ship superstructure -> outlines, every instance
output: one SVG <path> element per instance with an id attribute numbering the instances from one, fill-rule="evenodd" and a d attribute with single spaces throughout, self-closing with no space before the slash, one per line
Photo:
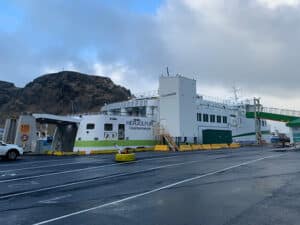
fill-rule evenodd
<path id="1" fill-rule="evenodd" d="M 99 114 L 91 115 L 81 115 L 81 120 L 77 134 L 74 150 L 97 150 L 114 148 L 114 146 L 133 147 L 145 147 L 154 145 L 159 139 L 160 134 L 166 134 L 173 139 L 176 144 L 191 143 L 221 143 L 242 142 L 252 143 L 256 142 L 255 124 L 255 120 L 246 118 L 246 107 L 251 101 L 237 102 L 239 101 L 220 101 L 212 100 L 197 94 L 196 87 L 196 80 L 177 75 L 178 76 L 161 76 L 159 82 L 159 88 L 158 93 L 150 96 L 142 96 L 133 98 L 127 101 L 114 103 L 103 106 Z M 265 120 L 261 120 L 261 124 L 262 140 L 268 141 L 270 137 L 270 128 Z"/>

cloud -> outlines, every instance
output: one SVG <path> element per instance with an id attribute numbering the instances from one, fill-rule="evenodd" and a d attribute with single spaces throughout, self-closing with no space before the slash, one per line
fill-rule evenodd
<path id="1" fill-rule="evenodd" d="M 110 76 L 116 83 L 124 85 L 136 92 L 152 89 L 156 87 L 158 77 L 168 65 L 172 73 L 177 73 L 197 79 L 200 92 L 208 90 L 218 96 L 224 96 L 227 89 L 229 93 L 233 84 L 238 85 L 248 96 L 259 96 L 268 100 L 269 105 L 291 106 L 292 103 L 300 109 L 300 104 L 295 97 L 300 95 L 299 84 L 300 80 L 298 63 L 300 55 L 299 37 L 300 31 L 299 27 L 300 15 L 299 0 L 234 0 L 230 1 L 220 0 L 166 0 L 152 13 L 136 13 L 126 9 L 126 3 L 119 2 L 120 7 L 95 1 L 25 0 L 27 1 L 14 1 L 14 5 L 22 11 L 22 20 L 17 28 L 10 32 L 0 32 L 0 79 L 13 81 L 21 85 L 46 71 L 74 68 L 82 72 Z"/>
<path id="2" fill-rule="evenodd" d="M 258 0 L 258 2 L 267 7 L 271 9 L 277 9 L 279 7 L 297 7 L 300 3 L 300 1 L 298 0 Z"/>

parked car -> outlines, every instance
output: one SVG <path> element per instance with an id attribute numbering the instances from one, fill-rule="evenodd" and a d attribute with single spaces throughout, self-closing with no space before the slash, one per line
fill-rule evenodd
<path id="1" fill-rule="evenodd" d="M 2 141 L 0 141 L 0 157 L 3 157 L 9 160 L 16 160 L 18 156 L 23 155 L 23 148 L 18 146 L 18 145 L 11 144 L 7 144 Z"/>

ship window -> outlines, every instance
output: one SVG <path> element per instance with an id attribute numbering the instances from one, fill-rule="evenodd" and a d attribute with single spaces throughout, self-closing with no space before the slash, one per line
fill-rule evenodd
<path id="1" fill-rule="evenodd" d="M 113 124 L 109 123 L 105 123 L 104 126 L 104 130 L 107 131 L 112 131 L 113 129 Z"/>
<path id="2" fill-rule="evenodd" d="M 210 122 L 215 122 L 215 115 L 210 115 Z"/>
<path id="3" fill-rule="evenodd" d="M 204 122 L 208 122 L 208 114 L 203 114 L 203 120 Z"/>
<path id="4" fill-rule="evenodd" d="M 227 117 L 225 116 L 223 116 L 223 123 L 227 123 Z"/>
<path id="5" fill-rule="evenodd" d="M 90 123 L 86 125 L 86 129 L 91 130 L 93 130 L 95 128 L 95 124 Z"/>
<path id="6" fill-rule="evenodd" d="M 201 113 L 197 113 L 197 121 L 202 121 L 202 114 Z"/>
<path id="7" fill-rule="evenodd" d="M 221 123 L 221 116 L 218 115 L 217 118 L 217 123 Z"/>

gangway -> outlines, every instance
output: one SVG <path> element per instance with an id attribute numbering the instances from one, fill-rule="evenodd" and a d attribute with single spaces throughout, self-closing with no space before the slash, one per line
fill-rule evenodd
<path id="1" fill-rule="evenodd" d="M 300 119 L 300 111 L 294 110 L 283 109 L 267 107 L 262 107 L 264 106 L 259 107 L 259 110 L 255 112 L 255 106 L 251 105 L 248 105 L 246 108 L 246 117 L 249 118 L 255 118 L 255 114 L 256 112 L 256 116 L 262 119 L 277 121 L 288 123 L 292 121 L 294 121 Z"/>
<path id="2" fill-rule="evenodd" d="M 264 107 L 260 105 L 258 100 L 258 104 L 251 105 L 247 105 L 246 110 L 246 117 L 249 118 L 254 118 L 255 120 L 257 131 L 256 129 L 257 139 L 258 143 L 260 143 L 260 139 L 259 139 L 261 135 L 260 128 L 260 120 L 263 119 L 278 121 L 286 123 L 287 126 L 291 128 L 292 135 L 294 144 L 295 143 L 300 143 L 300 111 L 295 110 L 281 109 L 268 107 Z"/>

